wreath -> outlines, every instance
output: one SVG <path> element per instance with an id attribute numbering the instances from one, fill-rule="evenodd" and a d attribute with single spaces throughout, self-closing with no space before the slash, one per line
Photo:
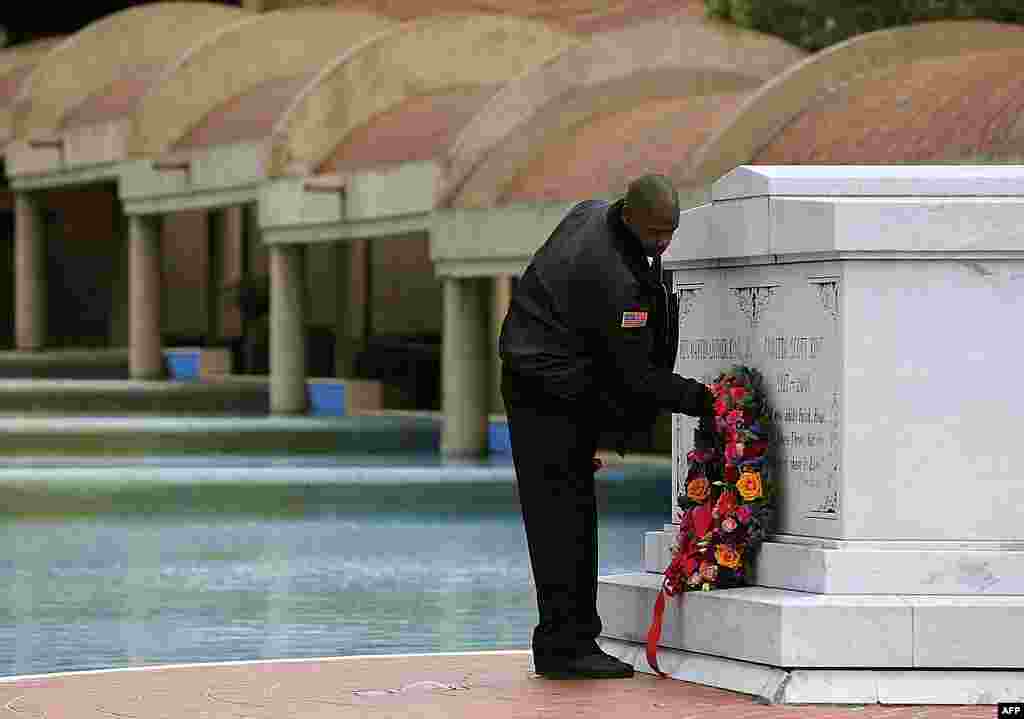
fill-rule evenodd
<path id="1" fill-rule="evenodd" d="M 672 548 L 672 560 L 664 572 L 664 581 L 655 606 L 653 622 L 648 633 L 647 656 L 650 666 L 661 676 L 668 676 L 657 667 L 656 646 L 660 637 L 665 598 L 687 591 L 706 591 L 747 585 L 758 549 L 774 520 L 774 488 L 770 480 L 770 439 L 773 435 L 772 416 L 764 395 L 761 375 L 751 368 L 737 365 L 721 373 L 709 388 L 715 397 L 714 416 L 702 418 L 694 435 L 694 448 L 687 454 L 688 466 L 686 477 L 677 500 L 682 513 L 677 541 Z"/>

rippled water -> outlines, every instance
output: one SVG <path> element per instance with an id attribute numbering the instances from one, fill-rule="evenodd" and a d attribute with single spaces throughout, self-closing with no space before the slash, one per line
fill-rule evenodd
<path id="1" fill-rule="evenodd" d="M 363 503 L 350 511 L 335 501 L 325 508 L 323 494 L 312 497 L 290 514 L 232 513 L 208 506 L 204 513 L 165 511 L 127 513 L 121 510 L 84 516 L 6 518 L 0 526 L 0 676 L 165 663 L 387 653 L 526 648 L 537 614 L 519 508 L 494 494 L 499 479 L 459 486 L 457 505 L 444 508 L 397 507 L 373 498 L 382 489 L 372 482 L 338 497 L 362 496 Z M 659 529 L 669 516 L 666 511 L 600 514 L 600 573 L 639 571 L 644 531 Z M 248 494 L 271 491 L 236 485 L 224 491 Z M 478 512 L 474 492 L 485 493 L 487 512 Z M 302 471 L 280 469 L 301 485 Z M 271 493 L 255 504 L 282 501 Z M 188 495 L 178 495 L 173 501 L 187 503 Z M 429 496 L 429 484 L 419 490 Z"/>

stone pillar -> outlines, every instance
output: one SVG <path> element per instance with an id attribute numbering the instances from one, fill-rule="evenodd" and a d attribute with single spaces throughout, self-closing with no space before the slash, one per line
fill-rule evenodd
<path id="1" fill-rule="evenodd" d="M 281 245 L 270 246 L 270 340 L 271 412 L 276 414 L 304 413 L 306 409 L 306 368 L 304 327 L 305 323 L 306 277 L 304 264 L 305 258 L 305 248 L 300 245 Z"/>
<path id="2" fill-rule="evenodd" d="M 473 456 L 486 454 L 488 446 L 488 412 L 491 393 L 491 358 L 488 351 L 490 331 L 488 300 L 491 294 L 488 279 L 447 277 L 444 281 L 444 314 L 442 360 L 442 393 L 443 427 L 441 450 L 445 456 Z"/>
<path id="3" fill-rule="evenodd" d="M 335 373 L 337 377 L 354 377 L 355 357 L 365 345 L 368 326 L 367 308 L 369 304 L 368 291 L 368 268 L 369 256 L 367 240 L 354 240 L 350 242 L 339 242 L 334 247 L 336 284 L 335 363 Z"/>
<path id="4" fill-rule="evenodd" d="M 111 295 L 111 309 L 108 333 L 109 343 L 112 348 L 126 348 L 130 346 L 130 304 L 129 218 L 121 213 L 117 226 L 117 236 L 114 245 L 114 268 Z"/>
<path id="5" fill-rule="evenodd" d="M 47 336 L 47 302 L 45 225 L 39 198 L 24 192 L 18 192 L 15 199 L 15 331 L 17 350 L 37 351 L 45 347 Z"/>
<path id="6" fill-rule="evenodd" d="M 505 276 L 493 277 L 493 284 L 491 322 L 491 383 L 491 412 L 504 415 L 505 411 L 500 389 L 501 361 L 498 351 L 498 342 L 503 321 L 508 311 L 511 297 L 511 277 Z"/>
<path id="7" fill-rule="evenodd" d="M 134 215 L 130 219 L 129 261 L 130 305 L 130 345 L 129 354 L 130 374 L 133 379 L 157 379 L 164 376 L 164 363 L 161 345 L 162 293 L 161 248 L 161 217 Z"/>
<path id="8" fill-rule="evenodd" d="M 206 345 L 211 346 L 222 340 L 223 328 L 222 286 L 223 281 L 226 241 L 226 233 L 228 229 L 228 219 L 225 209 L 216 209 L 208 212 L 206 295 Z"/>

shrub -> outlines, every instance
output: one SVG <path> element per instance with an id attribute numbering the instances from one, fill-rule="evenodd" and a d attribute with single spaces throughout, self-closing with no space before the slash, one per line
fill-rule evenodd
<path id="1" fill-rule="evenodd" d="M 709 15 L 732 22 L 743 27 L 778 36 L 792 44 L 810 51 L 816 51 L 859 34 L 890 27 L 929 21 L 955 19 L 985 19 L 1009 23 L 1024 23 L 1024 4 L 1018 0 L 704 0 Z"/>

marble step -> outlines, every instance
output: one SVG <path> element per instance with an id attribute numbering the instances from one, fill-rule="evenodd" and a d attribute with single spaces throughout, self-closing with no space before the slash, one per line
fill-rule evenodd
<path id="1" fill-rule="evenodd" d="M 970 670 L 780 669 L 759 664 L 673 649 L 659 648 L 657 658 L 660 669 L 672 679 L 748 694 L 762 703 L 795 705 L 817 704 L 960 705 L 985 705 L 1019 700 L 1024 694 L 1024 671 Z M 604 651 L 634 666 L 636 672 L 655 674 L 647 662 L 645 645 L 602 637 L 597 642 Z"/>
<path id="2" fill-rule="evenodd" d="M 781 668 L 869 669 L 1024 669 L 1024 661 L 1019 642 L 1024 633 L 1024 596 L 825 595 L 754 586 L 744 588 L 691 593 L 669 598 L 665 612 L 661 645 L 670 648 Z M 604 625 L 603 636 L 633 642 L 645 642 L 662 576 L 651 572 L 600 577 L 598 589 L 598 609 Z"/>
<path id="3" fill-rule="evenodd" d="M 1017 541 L 847 541 L 779 536 L 776 540 L 762 543 L 756 562 L 756 584 L 760 586 L 821 594 L 901 595 L 1024 595 L 1024 543 Z M 644 539 L 644 571 L 661 573 L 671 560 L 671 548 L 677 540 L 678 528 L 668 524 L 665 531 L 646 532 Z"/>

